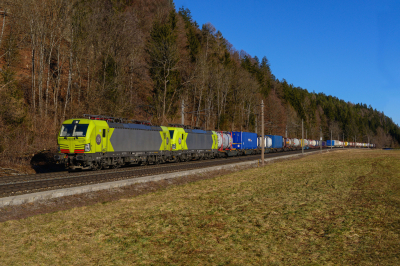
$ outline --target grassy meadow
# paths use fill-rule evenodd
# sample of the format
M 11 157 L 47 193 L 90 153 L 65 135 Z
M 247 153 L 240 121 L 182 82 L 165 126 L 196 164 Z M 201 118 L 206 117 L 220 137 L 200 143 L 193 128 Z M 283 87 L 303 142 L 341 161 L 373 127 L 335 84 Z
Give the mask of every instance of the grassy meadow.
M 231 265 L 400 265 L 400 151 L 364 150 L 346 150 L 312 155 L 296 160 L 286 160 L 259 168 L 245 170 L 214 178 L 180 186 L 175 186 L 153 193 L 136 197 L 22 219 L 0 223 L 0 265 Z

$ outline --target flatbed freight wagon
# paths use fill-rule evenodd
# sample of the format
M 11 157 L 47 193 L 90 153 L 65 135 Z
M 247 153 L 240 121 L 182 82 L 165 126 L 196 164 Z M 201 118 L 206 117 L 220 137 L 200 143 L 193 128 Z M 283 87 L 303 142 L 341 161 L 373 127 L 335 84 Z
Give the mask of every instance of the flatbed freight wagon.
M 284 147 L 283 138 L 282 136 L 274 135 L 266 135 L 272 140 L 272 144 L 270 148 L 273 150 L 271 151 L 283 151 L 283 145 Z
M 232 147 L 237 150 L 241 152 L 243 154 L 255 154 L 257 151 L 258 146 L 257 143 L 258 137 L 256 133 L 237 131 L 233 131 L 232 134 L 233 143 Z

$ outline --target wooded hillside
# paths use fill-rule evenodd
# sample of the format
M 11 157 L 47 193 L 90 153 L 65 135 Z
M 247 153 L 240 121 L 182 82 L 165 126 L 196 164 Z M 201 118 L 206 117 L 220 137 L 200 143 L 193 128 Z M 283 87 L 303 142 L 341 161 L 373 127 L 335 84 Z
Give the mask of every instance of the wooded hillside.
M 185 124 L 216 130 L 227 130 L 260 131 L 260 102 L 264 100 L 266 133 L 284 135 L 286 130 L 289 137 L 301 137 L 301 118 L 305 121 L 308 138 L 318 138 L 321 129 L 324 139 L 329 139 L 331 130 L 335 139 L 344 135 L 346 140 L 364 142 L 375 143 L 379 146 L 398 146 L 400 141 L 400 129 L 393 121 L 382 113 L 364 104 L 347 103 L 334 97 L 312 93 L 290 84 L 285 80 L 278 80 L 272 73 L 267 57 L 251 56 L 244 51 L 237 51 L 212 24 L 198 25 L 193 19 L 189 10 L 184 8 L 176 9 L 172 0 L 1 0 L 0 5 L 0 48 L 1 60 L 0 93 L 0 155 L 11 160 L 56 146 L 56 136 L 63 119 L 79 117 L 86 113 L 149 120 L 156 124 L 180 123 L 182 100 L 185 105 Z

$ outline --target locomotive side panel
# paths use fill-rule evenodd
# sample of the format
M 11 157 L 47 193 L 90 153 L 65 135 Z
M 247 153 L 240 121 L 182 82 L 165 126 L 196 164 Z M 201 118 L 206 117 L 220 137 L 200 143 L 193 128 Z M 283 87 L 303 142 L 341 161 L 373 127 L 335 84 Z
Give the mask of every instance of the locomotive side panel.
M 186 145 L 187 145 L 188 150 L 209 150 L 213 148 L 214 141 L 212 132 L 207 132 L 205 131 L 201 132 L 197 132 L 194 130 L 190 131 L 187 131 Z
M 159 151 L 162 144 L 162 138 L 159 131 L 153 130 L 142 130 L 123 128 L 114 128 L 110 130 L 111 135 L 110 142 L 115 152 L 129 151 L 130 152 L 144 152 Z

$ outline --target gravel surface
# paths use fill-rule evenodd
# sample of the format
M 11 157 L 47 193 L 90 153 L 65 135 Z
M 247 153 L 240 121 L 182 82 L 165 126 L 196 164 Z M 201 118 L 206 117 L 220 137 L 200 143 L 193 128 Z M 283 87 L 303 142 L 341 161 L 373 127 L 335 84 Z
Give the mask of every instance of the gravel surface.
M 230 171 L 224 170 L 209 172 L 203 174 L 181 177 L 153 182 L 141 183 L 129 186 L 119 188 L 69 196 L 40 201 L 13 206 L 0 207 L 0 222 L 4 222 L 10 220 L 15 220 L 22 219 L 36 215 L 66 210 L 78 207 L 93 205 L 99 203 L 104 203 L 146 194 L 160 190 L 167 189 L 168 187 L 185 184 L 201 180 L 210 179 L 215 177 L 225 175 L 240 170 L 252 168 L 252 166 L 240 167 L 240 169 L 236 167 Z M 295 160 L 301 157 L 295 157 L 291 158 L 283 158 L 274 160 L 266 163 L 266 165 L 277 162 Z
M 23 219 L 31 216 L 48 213 L 71 209 L 77 207 L 92 205 L 99 203 L 103 203 L 145 194 L 165 189 L 172 186 L 180 185 L 201 180 L 213 178 L 225 174 L 229 173 L 229 171 L 216 171 L 214 172 L 210 172 L 200 175 L 196 175 L 165 180 L 154 182 L 142 183 L 116 189 L 106 190 L 58 198 L 19 205 L 0 208 L 0 222 L 11 220 Z

